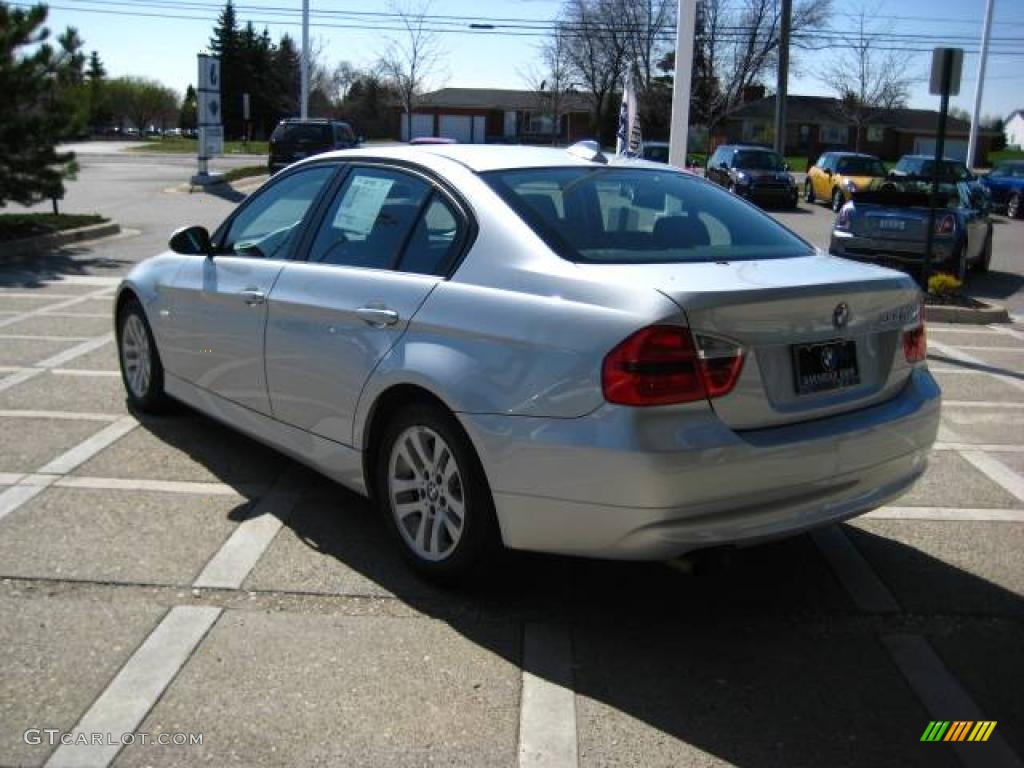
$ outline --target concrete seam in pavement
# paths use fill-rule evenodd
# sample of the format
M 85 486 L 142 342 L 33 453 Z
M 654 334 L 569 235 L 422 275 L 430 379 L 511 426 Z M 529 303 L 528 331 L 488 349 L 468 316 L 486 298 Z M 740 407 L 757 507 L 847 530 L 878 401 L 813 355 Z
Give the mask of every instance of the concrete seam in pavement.
M 896 613 L 900 611 L 899 604 L 888 588 L 855 546 L 837 525 L 811 531 L 812 539 L 855 604 L 861 610 L 873 613 Z

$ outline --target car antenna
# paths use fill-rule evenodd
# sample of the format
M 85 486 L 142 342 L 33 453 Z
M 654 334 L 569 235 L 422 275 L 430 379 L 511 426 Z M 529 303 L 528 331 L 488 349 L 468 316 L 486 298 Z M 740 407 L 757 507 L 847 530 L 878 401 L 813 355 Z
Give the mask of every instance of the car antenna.
M 593 140 L 584 140 L 570 145 L 565 152 L 589 161 L 607 164 L 609 159 L 602 153 L 599 143 Z

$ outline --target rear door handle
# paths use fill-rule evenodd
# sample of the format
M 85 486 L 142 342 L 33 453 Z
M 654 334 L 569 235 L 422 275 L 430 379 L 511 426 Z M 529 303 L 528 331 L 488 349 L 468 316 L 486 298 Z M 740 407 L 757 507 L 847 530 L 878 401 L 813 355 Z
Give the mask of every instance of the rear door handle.
M 260 305 L 266 302 L 266 294 L 263 292 L 255 288 L 249 288 L 244 290 L 240 293 L 245 303 L 250 306 Z
M 383 327 L 393 325 L 399 321 L 399 315 L 396 311 L 381 307 L 365 306 L 357 309 L 356 314 L 366 323 L 374 327 Z

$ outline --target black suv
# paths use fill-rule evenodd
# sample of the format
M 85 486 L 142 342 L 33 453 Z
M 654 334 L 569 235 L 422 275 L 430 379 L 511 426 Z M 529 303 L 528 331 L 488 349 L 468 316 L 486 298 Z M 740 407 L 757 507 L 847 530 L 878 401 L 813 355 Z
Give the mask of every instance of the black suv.
M 706 169 L 707 178 L 727 188 L 734 193 L 756 202 L 771 203 L 796 209 L 798 202 L 798 192 L 796 183 L 782 157 L 777 153 L 764 147 L 745 145 L 724 145 L 717 148 L 708 161 Z
M 294 162 L 309 156 L 337 149 L 346 149 L 358 147 L 362 143 L 348 123 L 324 119 L 285 119 L 278 124 L 270 136 L 268 170 L 272 174 Z

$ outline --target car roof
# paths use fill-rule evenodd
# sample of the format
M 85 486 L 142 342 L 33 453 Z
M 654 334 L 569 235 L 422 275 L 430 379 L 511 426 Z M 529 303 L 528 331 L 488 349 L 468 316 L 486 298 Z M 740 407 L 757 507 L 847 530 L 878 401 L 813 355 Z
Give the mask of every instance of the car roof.
M 477 173 L 519 168 L 554 167 L 596 167 L 604 164 L 575 155 L 562 148 L 551 148 L 517 145 L 430 144 L 413 146 L 406 145 L 363 148 L 337 151 L 316 156 L 320 158 L 335 156 L 342 158 L 371 158 L 388 159 L 434 165 L 431 161 L 443 158 L 460 164 Z M 607 154 L 608 165 L 642 167 L 665 171 L 666 165 L 635 158 L 625 158 Z
M 758 145 L 742 144 L 728 144 L 719 146 L 718 149 L 730 149 L 752 151 L 768 152 L 775 153 L 775 150 L 771 148 Z
M 829 151 L 822 154 L 829 154 L 841 157 L 864 157 L 872 159 L 880 159 L 876 156 L 868 153 L 864 153 L 847 151 Z
M 900 160 L 906 159 L 921 160 L 934 160 L 934 156 L 932 155 L 912 154 L 901 156 Z M 943 162 L 952 162 L 963 163 L 963 161 L 947 156 L 943 158 Z

